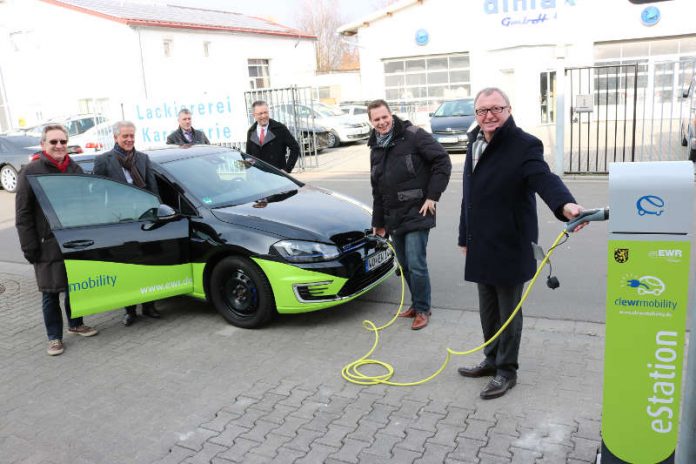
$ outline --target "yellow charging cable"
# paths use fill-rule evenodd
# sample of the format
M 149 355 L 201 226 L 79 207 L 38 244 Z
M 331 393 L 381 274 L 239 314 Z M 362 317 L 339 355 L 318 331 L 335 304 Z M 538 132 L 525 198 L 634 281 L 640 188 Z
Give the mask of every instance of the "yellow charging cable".
M 342 377 L 353 384 L 368 385 L 382 384 L 394 386 L 414 386 L 426 383 L 441 373 L 447 366 L 452 356 L 465 356 L 481 350 L 495 341 L 508 326 L 519 311 L 541 272 L 558 244 L 566 234 L 565 230 L 559 234 L 539 265 L 537 270 L 523 294 L 518 304 L 510 316 L 500 328 L 489 340 L 474 348 L 464 351 L 457 351 L 446 347 L 447 354 L 443 363 L 433 374 L 421 380 L 409 382 L 394 382 L 390 380 L 394 373 L 394 368 L 386 362 L 369 358 L 378 346 L 379 342 L 379 332 L 392 325 L 397 318 L 403 306 L 405 290 L 404 272 L 401 272 L 401 281 L 402 285 L 401 300 L 397 312 L 390 321 L 378 328 L 371 320 L 363 320 L 363 326 L 374 333 L 375 338 L 372 348 L 362 357 L 344 366 L 341 372 Z M 382 367 L 386 372 L 380 375 L 368 375 L 361 372 L 360 368 L 368 365 L 376 365 Z M 387 242 L 395 256 L 393 246 Z

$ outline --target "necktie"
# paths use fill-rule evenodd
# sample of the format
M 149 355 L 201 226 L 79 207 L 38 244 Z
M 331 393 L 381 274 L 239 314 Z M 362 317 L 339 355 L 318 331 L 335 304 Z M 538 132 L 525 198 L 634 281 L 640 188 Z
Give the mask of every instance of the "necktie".
M 265 127 L 262 127 L 261 130 L 260 134 L 259 139 L 260 144 L 263 145 L 265 137 L 265 131 L 266 131 Z

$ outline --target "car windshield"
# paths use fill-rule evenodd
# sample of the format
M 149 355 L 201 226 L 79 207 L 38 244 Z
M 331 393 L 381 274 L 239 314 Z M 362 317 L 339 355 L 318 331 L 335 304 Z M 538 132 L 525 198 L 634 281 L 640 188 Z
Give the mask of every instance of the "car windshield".
M 323 117 L 343 116 L 344 111 L 339 108 L 329 106 L 321 104 L 315 104 L 314 109 Z
M 473 99 L 468 99 L 466 100 L 459 100 L 443 102 L 433 115 L 435 117 L 469 116 L 474 116 L 474 104 Z
M 184 186 L 202 203 L 212 208 L 237 205 L 255 201 L 279 194 L 295 191 L 302 185 L 294 182 L 272 167 L 254 158 L 236 151 L 226 151 L 167 162 L 162 165 L 176 180 L 180 185 Z

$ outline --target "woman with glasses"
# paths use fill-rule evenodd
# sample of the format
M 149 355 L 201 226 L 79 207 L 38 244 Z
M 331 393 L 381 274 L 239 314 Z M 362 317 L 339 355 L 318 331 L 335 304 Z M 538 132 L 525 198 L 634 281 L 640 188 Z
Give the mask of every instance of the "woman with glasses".
M 47 354 L 54 356 L 62 354 L 64 350 L 63 337 L 63 322 L 59 300 L 59 293 L 65 292 L 64 307 L 69 326 L 68 333 L 89 337 L 96 335 L 98 331 L 83 324 L 83 318 L 72 318 L 67 290 L 67 277 L 61 252 L 56 239 L 53 235 L 46 219 L 27 180 L 27 175 L 48 174 L 78 174 L 83 172 L 79 165 L 71 160 L 67 152 L 68 134 L 63 125 L 51 124 L 43 128 L 41 140 L 42 151 L 27 165 L 19 172 L 17 193 L 15 199 L 16 213 L 16 222 L 21 248 L 27 261 L 34 265 L 38 287 L 42 294 L 43 315 L 48 338 Z

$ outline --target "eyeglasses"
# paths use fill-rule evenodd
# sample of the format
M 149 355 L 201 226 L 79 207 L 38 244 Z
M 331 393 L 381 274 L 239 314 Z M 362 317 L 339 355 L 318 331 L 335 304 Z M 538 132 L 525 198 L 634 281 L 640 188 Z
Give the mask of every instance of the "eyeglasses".
M 494 106 L 490 108 L 480 108 L 475 110 L 475 114 L 478 116 L 484 116 L 489 112 L 493 114 L 498 114 L 502 113 L 504 109 L 509 108 L 509 106 Z
M 68 141 L 65 139 L 53 139 L 48 141 L 48 143 L 51 145 L 56 145 L 60 143 L 62 145 L 67 145 Z

